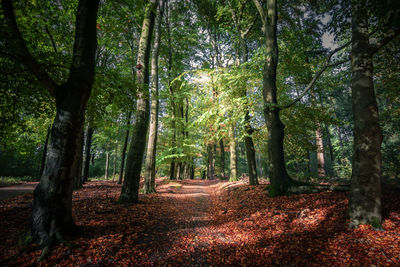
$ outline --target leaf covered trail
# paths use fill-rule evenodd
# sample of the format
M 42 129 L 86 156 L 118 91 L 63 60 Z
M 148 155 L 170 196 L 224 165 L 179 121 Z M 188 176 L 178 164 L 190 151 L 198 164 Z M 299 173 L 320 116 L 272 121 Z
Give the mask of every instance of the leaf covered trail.
M 74 218 L 81 231 L 71 239 L 72 247 L 60 245 L 55 248 L 51 256 L 39 265 L 84 266 L 149 265 L 207 266 L 212 265 L 303 265 L 312 266 L 331 265 L 379 265 L 400 266 L 400 209 L 396 203 L 400 203 L 399 192 L 390 192 L 385 195 L 383 208 L 385 219 L 383 224 L 386 231 L 375 232 L 367 225 L 355 230 L 348 230 L 346 218 L 347 200 L 345 193 L 329 192 L 315 194 L 273 198 L 268 197 L 264 185 L 254 187 L 243 184 L 215 181 L 190 180 L 169 182 L 158 178 L 157 183 L 157 194 L 140 195 L 140 203 L 136 205 L 121 205 L 115 203 L 119 195 L 120 187 L 110 182 L 90 182 L 81 190 L 74 193 Z M 32 198 L 28 194 L 0 202 L 0 265 L 35 265 L 41 251 L 30 250 L 24 251 L 17 257 L 11 257 L 22 251 L 16 244 L 29 218 Z

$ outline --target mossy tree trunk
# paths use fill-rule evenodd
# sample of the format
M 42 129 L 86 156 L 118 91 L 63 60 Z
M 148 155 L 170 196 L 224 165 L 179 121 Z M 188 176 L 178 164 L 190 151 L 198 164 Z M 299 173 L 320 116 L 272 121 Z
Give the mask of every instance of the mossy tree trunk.
M 382 140 L 382 136 L 379 121 L 379 117 L 373 82 L 373 66 L 372 55 L 370 48 L 368 26 L 368 14 L 365 1 L 353 2 L 352 13 L 352 48 L 351 55 L 352 77 L 352 104 L 354 120 L 354 141 L 351 186 L 349 198 L 349 214 L 351 221 L 351 226 L 357 226 L 360 224 L 379 224 L 382 218 L 381 211 L 381 153 L 380 148 Z
M 158 92 L 158 62 L 160 42 L 161 28 L 161 23 L 164 9 L 164 5 L 165 1 L 161 0 L 161 1 L 158 5 L 155 26 L 154 38 L 152 51 L 151 68 L 151 96 L 150 119 L 150 125 L 147 149 L 146 158 L 145 170 L 144 185 L 144 193 L 147 194 L 156 192 L 155 185 L 155 174 L 156 152 L 157 143 L 158 127 L 158 111 L 159 107 Z
M 140 176 L 141 172 L 143 157 L 146 143 L 146 139 L 149 123 L 149 90 L 148 86 L 149 82 L 149 62 L 151 42 L 152 35 L 154 24 L 157 1 L 155 0 L 150 0 L 147 5 L 143 22 L 142 31 L 139 43 L 137 65 L 137 70 L 136 74 L 137 78 L 137 98 L 136 121 L 133 129 L 130 147 L 127 159 L 126 169 L 126 173 L 120 195 L 119 202 L 124 203 L 137 203 L 138 201 Z
M 53 244 L 58 241 L 62 241 L 64 236 L 75 227 L 72 215 L 72 193 L 74 185 L 75 171 L 79 162 L 77 157 L 81 142 L 81 134 L 83 129 L 84 115 L 86 107 L 91 91 L 95 73 L 95 54 L 97 46 L 96 27 L 97 12 L 99 4 L 99 0 L 79 0 L 75 25 L 75 37 L 73 49 L 73 56 L 69 76 L 63 85 L 58 85 L 48 74 L 41 64 L 31 55 L 19 30 L 16 20 L 11 0 L 2 0 L 3 13 L 7 23 L 8 37 L 7 42 L 11 43 L 14 58 L 23 64 L 52 95 L 56 101 L 56 114 L 51 129 L 51 138 L 46 162 L 40 182 L 34 192 L 34 196 L 31 220 L 30 221 L 32 237 L 44 248 L 42 255 L 46 255 Z
M 264 34 L 266 48 L 265 49 L 265 62 L 263 74 L 263 90 L 264 114 L 268 131 L 268 151 L 269 165 L 270 191 L 271 195 L 281 195 L 285 194 L 293 181 L 287 172 L 285 163 L 283 146 L 284 136 L 284 125 L 280 118 L 280 108 L 278 107 L 276 82 L 278 58 L 277 31 L 277 0 L 266 0 L 266 11 L 262 6 L 258 0 L 253 0 L 261 17 L 263 26 L 262 30 Z

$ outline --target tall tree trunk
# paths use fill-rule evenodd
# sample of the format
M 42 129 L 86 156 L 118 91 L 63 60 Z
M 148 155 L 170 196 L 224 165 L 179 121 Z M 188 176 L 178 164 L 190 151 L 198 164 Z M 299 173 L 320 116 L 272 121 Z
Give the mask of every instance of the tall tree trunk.
M 105 169 L 105 180 L 107 180 L 109 175 L 109 152 L 106 152 L 106 156 Z
M 325 124 L 325 130 L 327 142 L 329 150 L 329 153 L 332 166 L 335 160 L 334 151 L 333 152 L 333 147 L 331 139 L 331 134 L 329 128 L 327 124 Z
M 39 174 L 41 178 L 45 165 L 47 153 L 48 145 L 48 143 L 50 135 L 51 128 L 49 125 L 47 132 L 45 142 L 43 147 L 43 151 L 40 170 Z
M 354 119 L 354 145 L 351 184 L 349 199 L 349 214 L 351 221 L 350 226 L 356 227 L 360 224 L 370 224 L 380 229 L 380 223 L 382 219 L 381 210 L 381 152 L 380 148 L 382 140 L 377 103 L 374 92 L 373 75 L 373 63 L 369 40 L 368 23 L 368 14 L 366 6 L 366 0 L 357 2 L 353 0 L 352 13 L 352 49 L 351 54 L 352 76 L 352 104 Z
M 195 171 L 194 166 L 192 163 L 190 170 L 190 179 L 194 179 L 194 173 Z
M 144 193 L 147 194 L 156 192 L 155 185 L 155 174 L 156 152 L 158 124 L 158 111 L 159 107 L 158 94 L 158 61 L 160 42 L 161 28 L 161 24 L 164 8 L 165 0 L 161 0 L 158 6 L 157 11 L 155 26 L 154 39 L 153 44 L 151 64 L 151 96 L 150 119 L 150 125 L 147 149 L 146 158 L 145 170 L 144 185 Z
M 212 144 L 208 144 L 207 146 L 208 158 L 207 177 L 210 181 L 211 180 L 214 178 L 214 173 L 213 156 L 213 146 Z
M 255 153 L 255 149 L 252 137 L 253 130 L 250 123 L 250 119 L 246 89 L 246 84 L 244 84 L 243 92 L 242 96 L 246 98 L 245 105 L 246 110 L 245 113 L 245 137 L 244 137 L 246 152 L 247 163 L 249 176 L 249 185 L 259 185 L 258 181 L 256 164 Z M 240 42 L 242 58 L 242 64 L 248 61 L 248 52 L 247 45 L 244 38 L 242 38 L 242 34 L 240 34 Z
M 220 177 L 221 179 L 225 179 L 225 157 L 224 144 L 222 139 L 221 138 L 219 143 L 220 147 L 220 164 L 221 170 Z
M 236 143 L 234 131 L 234 126 L 231 126 L 229 129 L 229 134 L 230 142 L 229 146 L 230 150 L 230 181 L 236 181 L 238 180 L 237 169 L 237 160 Z
M 125 165 L 125 158 L 129 137 L 131 117 L 132 116 L 132 112 L 128 112 L 128 117 L 126 125 L 126 133 L 122 150 L 121 157 L 121 164 L 120 168 L 119 177 L 117 183 L 117 184 L 121 184 L 123 180 L 124 169 Z
M 83 161 L 82 181 L 82 183 L 84 183 L 88 180 L 89 168 L 91 156 L 91 145 L 92 141 L 93 129 L 90 124 L 90 121 L 89 123 L 86 130 L 85 139 L 85 147 Z
M 265 53 L 266 59 L 263 74 L 263 90 L 264 114 L 268 131 L 268 150 L 269 164 L 270 192 L 271 196 L 281 195 L 285 194 L 287 190 L 293 181 L 286 170 L 283 145 L 284 137 L 284 126 L 280 119 L 279 110 L 277 99 L 276 75 L 278 60 L 277 31 L 277 5 L 276 0 L 267 0 L 267 12 L 265 12 L 258 0 L 253 0 L 261 16 L 263 24 L 263 30 L 265 37 L 265 42 L 266 46 Z
M 245 126 L 246 130 L 246 135 L 244 139 L 245 140 L 245 144 L 247 161 L 249 176 L 249 184 L 252 185 L 257 185 L 259 184 L 257 174 L 256 162 L 255 153 L 255 149 L 252 137 L 252 133 L 253 131 L 251 128 L 249 119 L 248 110 L 246 113 L 246 117 L 248 118 Z
M 84 114 L 94 80 L 95 54 L 97 45 L 96 30 L 96 23 L 99 0 L 79 0 L 75 26 L 75 36 L 72 62 L 68 79 L 64 84 L 58 85 L 30 53 L 20 32 L 17 24 L 11 0 L 2 0 L 3 15 L 7 24 L 8 35 L 7 42 L 13 43 L 14 58 L 23 64 L 54 97 L 56 101 L 56 115 L 51 130 L 51 137 L 49 149 L 43 173 L 39 185 L 35 188 L 32 212 L 30 223 L 32 237 L 38 241 L 40 245 L 45 247 L 42 253 L 43 257 L 50 251 L 50 247 L 57 241 L 62 241 L 62 237 L 75 227 L 72 217 L 72 193 L 74 184 L 75 172 L 78 161 L 77 153 L 79 149 L 81 133 L 83 128 Z
M 80 189 L 83 187 L 81 178 L 82 176 L 82 171 L 83 153 L 83 147 L 84 141 L 83 126 L 80 138 L 81 141 L 78 148 L 77 154 L 78 159 L 78 163 L 76 169 L 74 189 Z
M 170 15 L 169 10 L 169 0 L 165 0 L 166 2 L 166 29 L 167 33 L 168 55 L 168 87 L 170 95 L 171 103 L 171 127 L 173 134 L 171 142 L 171 145 L 173 149 L 173 153 L 175 154 L 176 139 L 176 124 L 175 120 L 176 114 L 175 106 L 174 93 L 171 83 L 172 81 L 172 41 L 171 37 L 169 19 Z M 175 158 L 172 158 L 170 165 L 170 180 L 175 180 L 176 178 L 176 166 Z
M 316 138 L 317 152 L 317 157 L 318 173 L 318 177 L 324 177 L 326 176 L 325 169 L 325 163 L 324 150 L 323 141 L 320 124 L 321 123 L 317 122 L 317 128 L 315 131 Z
M 114 150 L 113 157 L 113 172 L 112 177 L 112 181 L 113 183 L 115 178 L 116 172 L 116 160 L 117 146 Z
M 149 68 L 148 68 L 150 52 L 151 40 L 153 29 L 155 16 L 155 12 L 157 4 L 157 0 L 150 0 L 147 5 L 139 44 L 137 64 L 137 85 L 138 83 L 137 98 L 136 122 L 133 129 L 132 138 L 127 160 L 126 173 L 121 192 L 119 202 L 128 203 L 138 203 L 139 186 L 142 163 L 144 153 L 149 122 L 149 91 L 148 87 L 149 79 Z

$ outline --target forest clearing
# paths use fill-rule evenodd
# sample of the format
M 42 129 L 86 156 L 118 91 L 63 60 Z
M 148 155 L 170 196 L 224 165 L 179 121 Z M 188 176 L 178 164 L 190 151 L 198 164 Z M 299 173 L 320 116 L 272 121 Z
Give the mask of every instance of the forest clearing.
M 120 265 L 203 266 L 222 265 L 345 266 L 350 265 L 399 266 L 400 111 L 400 1 L 396 0 L 119 0 L 112 1 L 95 0 L 0 0 L 0 227 L 0 265 L 109 266 Z
M 139 204 L 132 206 L 116 204 L 121 186 L 109 181 L 90 182 L 73 195 L 73 213 L 78 225 L 80 234 L 71 240 L 71 244 L 56 246 L 51 256 L 40 263 L 36 262 L 41 252 L 30 247 L 26 248 L 17 245 L 17 241 L 23 231 L 31 211 L 32 198 L 29 194 L 0 202 L 0 251 L 1 265 L 12 266 L 36 265 L 41 266 L 113 266 L 117 265 L 178 266 L 219 266 L 223 265 L 244 266 L 261 266 L 282 265 L 305 266 L 336 266 L 353 265 L 398 266 L 400 262 L 400 191 L 385 192 L 383 200 L 384 226 L 385 231 L 374 231 L 371 226 L 366 225 L 354 230 L 349 229 L 346 225 L 346 211 L 348 203 L 345 192 L 329 192 L 268 198 L 265 181 L 257 186 L 249 186 L 243 181 L 235 182 L 200 180 L 169 181 L 169 179 L 157 179 L 157 194 L 141 195 Z M 21 249 L 27 250 L 21 253 Z

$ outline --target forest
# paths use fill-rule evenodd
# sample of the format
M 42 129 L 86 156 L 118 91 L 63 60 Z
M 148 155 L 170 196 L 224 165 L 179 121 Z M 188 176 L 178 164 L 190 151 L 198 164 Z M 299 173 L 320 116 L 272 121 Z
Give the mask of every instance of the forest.
M 114 0 L 48 0 L 0 0 L 0 266 L 113 266 L 117 265 L 198 266 L 287 266 L 400 265 L 400 37 L 400 2 L 395 0 Z M 17 193 L 19 186 L 27 186 L 32 189 Z

